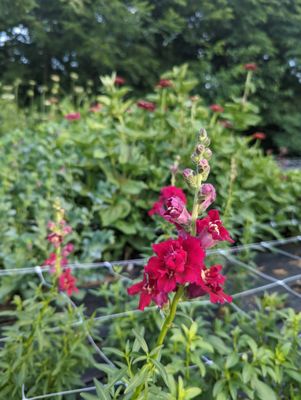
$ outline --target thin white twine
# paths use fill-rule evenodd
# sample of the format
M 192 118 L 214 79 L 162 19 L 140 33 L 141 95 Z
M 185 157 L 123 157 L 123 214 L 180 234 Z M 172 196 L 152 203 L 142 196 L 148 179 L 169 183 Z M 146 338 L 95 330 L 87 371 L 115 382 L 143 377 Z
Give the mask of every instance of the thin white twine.
M 145 259 L 134 259 L 130 260 L 126 260 L 107 262 L 87 263 L 69 264 L 65 265 L 62 269 L 70 268 L 71 270 L 82 269 L 91 269 L 106 268 L 113 275 L 118 276 L 122 279 L 127 281 L 131 281 L 131 279 L 122 275 L 118 273 L 114 270 L 114 266 L 139 266 L 144 265 L 147 260 Z M 228 253 L 237 252 L 249 249 L 253 249 L 255 250 L 264 246 L 272 248 L 272 246 L 293 243 L 301 240 L 301 235 L 296 236 L 285 239 L 281 239 L 264 242 L 252 243 L 253 244 L 235 246 L 225 249 L 208 250 L 207 255 L 223 254 Z M 0 270 L 0 276 L 15 275 L 33 274 L 37 273 L 37 266 L 35 267 L 14 268 L 4 269 Z M 50 272 L 52 268 L 49 266 L 39 266 L 43 272 Z

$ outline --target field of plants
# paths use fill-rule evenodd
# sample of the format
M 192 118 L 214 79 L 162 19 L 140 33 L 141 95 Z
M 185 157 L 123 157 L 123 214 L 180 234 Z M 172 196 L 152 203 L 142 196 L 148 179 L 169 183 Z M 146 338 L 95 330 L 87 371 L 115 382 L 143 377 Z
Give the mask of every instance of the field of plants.
M 301 400 L 301 161 L 301 46 L 301 0 L 50 0 L 0 0 L 0 400 Z
M 239 97 L 229 92 L 229 98 L 220 104 L 210 103 L 198 94 L 198 78 L 186 64 L 172 69 L 159 77 L 151 93 L 140 96 L 116 73 L 101 77 L 97 88 L 89 81 L 82 87 L 75 72 L 69 77 L 73 87 L 69 95 L 64 92 L 58 75 L 51 75 L 51 85 L 39 87 L 32 81 L 22 104 L 19 84 L 1 86 L 0 129 L 1 162 L 0 325 L 0 398 L 13 400 L 58 399 L 84 399 L 171 400 L 210 399 L 301 400 L 300 344 L 301 316 L 288 295 L 301 297 L 300 292 L 288 283 L 299 282 L 300 253 L 279 252 L 296 260 L 296 274 L 282 281 L 270 272 L 268 277 L 256 264 L 258 249 L 253 242 L 283 244 L 290 236 L 299 241 L 301 171 L 284 169 L 261 148 L 266 133 L 255 131 L 260 122 L 260 110 L 254 101 L 256 63 L 238 66 L 245 82 Z M 269 284 L 257 281 L 255 276 L 269 280 Z M 289 268 L 289 259 L 285 259 L 283 268 Z

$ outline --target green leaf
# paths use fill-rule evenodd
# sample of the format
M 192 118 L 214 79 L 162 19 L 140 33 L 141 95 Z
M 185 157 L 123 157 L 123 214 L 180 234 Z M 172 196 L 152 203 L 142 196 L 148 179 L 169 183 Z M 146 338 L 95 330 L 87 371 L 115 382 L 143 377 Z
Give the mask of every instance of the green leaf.
M 143 338 L 141 334 L 134 329 L 132 331 L 140 345 L 140 346 L 147 355 L 149 351 L 148 346 L 144 338 Z
M 220 393 L 222 392 L 224 387 L 226 383 L 227 382 L 223 379 L 218 381 L 214 384 L 213 388 L 213 392 L 212 392 L 214 397 L 215 397 Z
M 126 394 L 131 392 L 133 391 L 142 384 L 146 382 L 148 377 L 148 373 L 149 373 L 148 369 L 145 365 L 139 373 L 136 374 L 132 380 L 130 380 L 129 384 L 125 391 Z
M 235 353 L 233 353 L 229 355 L 226 360 L 225 367 L 228 369 L 232 368 L 235 365 L 239 362 L 239 356 Z
M 275 393 L 272 388 L 263 382 L 259 380 L 255 380 L 254 389 L 255 389 L 257 393 L 259 398 L 262 400 L 277 400 L 277 397 Z
M 248 383 L 251 379 L 255 371 L 253 367 L 249 364 L 245 364 L 243 368 L 242 375 L 242 379 L 244 383 Z
M 222 355 L 227 354 L 229 354 L 230 350 L 220 338 L 216 336 L 212 335 L 211 334 L 208 338 L 208 340 L 217 351 L 219 353 Z
M 94 383 L 96 387 L 96 391 L 98 396 L 99 396 L 99 400 L 111 400 L 111 397 L 108 392 L 105 388 L 99 381 L 95 380 L 94 379 Z
M 286 371 L 285 371 L 287 375 L 288 375 L 295 380 L 300 383 L 301 383 L 301 376 L 300 372 L 299 372 L 292 370 L 287 369 Z
M 165 369 L 165 368 L 158 360 L 152 359 L 151 362 L 155 365 L 164 381 L 167 387 L 169 387 L 168 375 Z
M 201 389 L 196 387 L 192 387 L 192 388 L 185 389 L 185 400 L 189 400 L 194 398 L 199 395 L 202 391 Z

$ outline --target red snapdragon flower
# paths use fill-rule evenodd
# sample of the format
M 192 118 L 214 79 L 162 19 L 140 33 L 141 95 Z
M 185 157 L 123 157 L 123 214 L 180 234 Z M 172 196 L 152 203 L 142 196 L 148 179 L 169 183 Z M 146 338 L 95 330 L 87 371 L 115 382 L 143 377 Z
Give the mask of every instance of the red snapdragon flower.
M 233 123 L 231 121 L 227 120 L 221 120 L 220 119 L 219 124 L 225 128 L 229 129 L 233 128 Z
M 223 266 L 219 265 L 215 265 L 208 268 L 203 269 L 201 273 L 202 279 L 200 284 L 192 284 L 188 286 L 187 290 L 187 294 L 189 298 L 193 298 L 202 296 L 209 293 L 210 301 L 213 303 L 219 303 L 232 302 L 232 297 L 223 292 L 223 286 L 226 279 L 220 272 Z
M 153 102 L 149 102 L 144 100 L 140 100 L 137 102 L 137 106 L 140 108 L 147 110 L 147 111 L 154 112 L 156 108 L 156 106 Z
M 243 66 L 245 70 L 250 71 L 256 71 L 257 69 L 257 64 L 255 63 L 246 63 L 248 64 L 244 64 L 244 66 Z
M 70 121 L 79 120 L 81 116 L 79 112 L 73 112 L 75 113 L 70 113 L 65 115 L 64 118 Z
M 89 110 L 91 112 L 96 113 L 101 111 L 102 107 L 102 105 L 98 103 L 97 103 L 93 105 L 92 105 Z
M 213 104 L 209 107 L 213 112 L 218 113 L 222 113 L 224 112 L 224 108 L 221 106 L 217 104 Z
M 54 267 L 56 263 L 57 259 L 57 257 L 55 253 L 51 253 L 48 259 L 46 259 L 43 265 L 46 266 Z M 60 266 L 66 266 L 68 263 L 68 259 L 67 261 L 66 255 L 62 254 L 62 257 L 60 257 Z M 51 268 L 50 271 L 50 272 L 54 273 L 55 272 L 55 268 Z
M 78 292 L 78 288 L 76 286 L 76 279 L 71 273 L 71 271 L 68 267 L 59 277 L 59 289 L 66 292 L 68 296 L 71 296 L 73 292 Z
M 160 196 L 158 201 L 154 203 L 152 209 L 148 211 L 149 216 L 156 214 L 163 216 L 164 213 L 166 209 L 166 201 L 170 198 L 174 197 L 172 198 L 178 197 L 184 204 L 188 203 L 185 195 L 182 189 L 178 188 L 175 186 L 167 186 L 162 188 L 160 192 Z
M 157 287 L 160 292 L 168 293 L 176 289 L 177 284 L 183 285 L 187 283 L 201 283 L 201 271 L 204 266 L 203 260 L 204 262 L 205 253 L 201 247 L 198 239 L 194 237 L 188 236 L 186 239 L 180 238 L 176 240 L 170 239 L 161 243 L 153 245 L 153 249 L 156 254 L 157 255 L 150 258 L 145 268 L 146 273 L 157 281 Z
M 72 243 L 68 243 L 67 245 L 63 247 L 62 252 L 63 257 L 67 257 L 68 255 L 74 251 L 74 245 Z
M 55 232 L 53 233 L 52 233 L 47 236 L 47 240 L 56 248 L 58 248 L 59 247 L 63 240 L 63 238 L 61 234 Z
M 137 283 L 133 285 L 127 289 L 129 295 L 133 295 L 140 294 L 140 299 L 138 308 L 143 311 L 145 307 L 149 306 L 152 300 L 160 307 L 161 307 L 168 302 L 168 297 L 167 293 L 160 292 L 157 287 L 157 281 L 150 276 L 144 272 L 144 277 L 142 281 Z
M 262 132 L 255 132 L 252 136 L 252 138 L 258 140 L 262 140 L 266 139 L 266 134 Z
M 219 216 L 219 212 L 216 210 L 211 210 L 208 212 L 208 216 L 202 219 L 198 219 L 196 223 L 197 225 L 197 236 L 200 240 L 201 244 L 201 247 L 205 249 L 213 246 L 219 241 L 227 241 L 231 243 L 235 243 L 231 238 L 229 233 L 222 223 Z
M 116 76 L 114 83 L 116 85 L 121 86 L 125 84 L 125 79 L 119 76 Z
M 165 88 L 173 86 L 173 82 L 171 80 L 167 79 L 160 79 L 157 85 L 155 86 L 161 88 Z

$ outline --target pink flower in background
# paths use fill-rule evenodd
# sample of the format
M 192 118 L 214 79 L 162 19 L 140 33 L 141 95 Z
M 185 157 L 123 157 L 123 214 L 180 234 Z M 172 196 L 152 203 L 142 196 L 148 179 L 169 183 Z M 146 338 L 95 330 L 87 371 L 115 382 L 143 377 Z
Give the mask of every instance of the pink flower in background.
M 219 241 L 227 241 L 231 243 L 234 243 L 230 236 L 228 231 L 223 225 L 220 219 L 219 214 L 217 210 L 210 210 L 207 217 L 197 220 L 197 236 L 200 240 L 201 246 L 205 249 L 210 248 L 215 245 Z
M 81 116 L 79 112 L 73 112 L 75 113 L 70 113 L 65 115 L 64 118 L 69 121 L 73 121 L 78 120 L 82 117 Z
M 52 243 L 55 248 L 58 248 L 62 242 L 63 240 L 63 236 L 57 233 L 52 233 L 47 236 L 47 240 L 51 243 Z
M 101 111 L 102 107 L 102 105 L 98 103 L 97 103 L 93 105 L 92 105 L 89 110 L 91 112 L 96 113 Z
M 154 103 L 143 100 L 139 100 L 137 103 L 137 105 L 139 108 L 147 110 L 147 111 L 154 112 L 156 108 L 156 105 Z
M 163 88 L 167 88 L 173 86 L 173 82 L 171 80 L 167 79 L 160 79 L 157 85 L 156 86 L 156 87 Z
M 114 80 L 115 85 L 121 86 L 125 84 L 126 80 L 125 82 L 125 79 L 119 76 L 116 76 L 115 81 Z
M 244 64 L 244 66 L 243 66 L 245 70 L 250 71 L 256 71 L 257 69 L 257 64 L 255 63 L 246 63 L 248 64 Z
M 213 112 L 218 113 L 222 113 L 224 112 L 224 108 L 221 106 L 217 104 L 213 104 L 209 107 Z
M 262 140 L 266 139 L 266 134 L 262 132 L 257 132 L 253 134 L 252 133 L 252 138 L 258 140 Z
M 71 271 L 68 267 L 59 277 L 59 289 L 66 292 L 68 296 L 71 296 L 75 291 L 75 293 L 78 292 L 78 288 L 76 286 L 76 279 L 71 273 Z
M 68 243 L 67 245 L 63 247 L 62 251 L 62 255 L 65 257 L 66 257 L 71 253 L 74 251 L 74 245 L 72 243 Z

